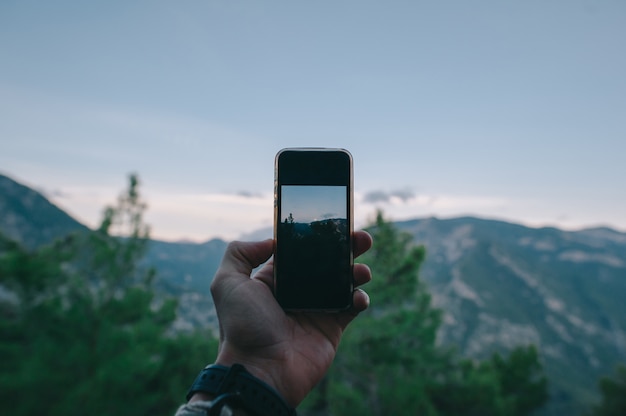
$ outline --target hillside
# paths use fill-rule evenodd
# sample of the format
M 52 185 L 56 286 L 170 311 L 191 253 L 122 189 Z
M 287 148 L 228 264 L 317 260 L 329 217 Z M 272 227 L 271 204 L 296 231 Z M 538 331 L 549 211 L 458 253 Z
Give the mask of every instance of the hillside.
M 87 227 L 81 224 L 66 213 L 51 203 L 41 194 L 5 176 L 0 175 L 0 232 L 11 239 L 19 242 L 25 247 L 31 249 L 51 242 L 72 232 L 87 230 Z
M 597 377 L 612 372 L 617 362 L 626 362 L 626 304 L 623 299 L 626 292 L 626 235 L 609 229 L 591 229 L 575 232 L 568 232 L 553 228 L 536 229 L 499 221 L 464 218 L 441 220 L 432 218 L 397 223 L 399 227 L 412 235 L 415 242 L 427 246 L 427 256 L 420 276 L 430 285 L 435 304 L 445 311 L 444 324 L 439 335 L 442 343 L 455 345 L 466 356 L 482 357 L 496 351 L 506 350 L 516 345 L 532 343 L 539 347 L 551 385 L 551 409 L 554 414 L 572 414 L 572 403 L 587 404 L 596 399 Z
M 157 270 L 156 287 L 161 295 L 173 295 L 180 298 L 179 317 L 176 322 L 177 328 L 184 329 L 194 326 L 216 326 L 216 319 L 209 292 L 209 285 L 225 250 L 226 242 L 219 240 L 212 240 L 201 244 L 187 243 L 176 243 L 150 240 L 144 261 L 144 266 L 153 267 Z M 34 249 L 74 232 L 88 231 L 88 228 L 54 205 L 43 195 L 6 176 L 0 175 L 0 232 L 28 249 Z
M 550 228 L 532 228 L 506 222 L 466 217 L 445 220 L 430 218 L 399 222 L 395 225 L 413 236 L 413 242 L 426 245 L 427 255 L 420 276 L 428 284 L 436 305 L 444 311 L 445 319 L 439 335 L 440 343 L 455 346 L 466 356 L 482 357 L 520 345 L 531 343 L 538 345 L 551 385 L 551 402 L 543 414 L 577 414 L 597 398 L 597 378 L 610 373 L 618 362 L 626 362 L 626 303 L 623 299 L 626 288 L 626 234 L 607 228 L 596 228 L 573 232 Z M 200 244 L 151 241 L 144 261 L 157 269 L 157 287 L 162 295 L 175 295 L 181 299 L 176 329 L 217 325 L 208 287 L 227 244 L 217 239 Z M 68 233 L 87 229 L 38 193 L 0 175 L 0 231 L 31 249 Z M 253 239 L 267 238 L 272 230 L 262 230 L 247 237 Z M 376 293 L 370 293 L 372 301 L 376 302 Z

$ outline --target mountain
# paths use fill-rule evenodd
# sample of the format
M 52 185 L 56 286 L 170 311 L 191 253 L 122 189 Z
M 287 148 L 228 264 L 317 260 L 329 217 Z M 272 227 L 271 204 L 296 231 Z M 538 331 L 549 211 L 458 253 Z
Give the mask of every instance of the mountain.
M 149 248 L 144 261 L 156 269 L 161 280 L 165 280 L 170 285 L 178 288 L 183 291 L 193 291 L 208 292 L 213 275 L 219 266 L 223 254 L 226 248 L 227 243 L 220 239 L 213 239 L 203 243 L 186 243 L 151 240 L 149 244 Z
M 87 227 L 78 222 L 66 213 L 51 203 L 41 194 L 0 174 L 0 232 L 11 239 L 19 242 L 26 248 L 33 249 L 39 246 L 50 243 L 56 239 L 77 231 L 86 231 Z
M 497 351 L 504 352 L 518 345 L 537 344 L 550 383 L 551 397 L 548 407 L 541 412 L 545 415 L 578 414 L 597 399 L 597 378 L 612 373 L 615 365 L 626 360 L 626 234 L 607 228 L 597 228 L 566 232 L 555 228 L 532 228 L 500 221 L 465 217 L 450 219 L 428 218 L 397 222 L 398 227 L 411 235 L 415 244 L 425 244 L 427 255 L 420 273 L 432 293 L 435 304 L 444 311 L 444 322 L 438 335 L 440 343 L 455 346 L 465 356 L 482 358 Z M 209 285 L 228 243 L 217 238 L 200 244 L 151 241 L 143 263 L 157 268 L 157 287 L 160 293 L 178 296 L 180 300 L 176 328 L 182 330 L 193 327 L 216 327 L 216 318 L 209 291 Z M 0 232 L 31 248 L 47 243 L 72 231 L 87 229 L 34 191 L 0 175 Z M 248 234 L 244 239 L 261 239 L 271 236 L 271 228 Z M 369 293 L 374 303 L 377 293 Z
M 227 243 L 218 239 L 199 244 L 191 243 L 176 243 L 153 240 L 149 242 L 143 265 L 157 269 L 156 288 L 161 295 L 173 295 L 180 298 L 178 318 L 175 324 L 178 329 L 184 329 L 194 326 L 216 326 L 216 317 L 209 291 L 209 286 L 222 258 Z M 28 249 L 33 249 L 50 243 L 73 232 L 86 232 L 89 228 L 82 224 L 53 204 L 41 194 L 21 184 L 6 176 L 0 175 L 0 232 Z
M 611 373 L 617 363 L 626 361 L 626 234 L 606 228 L 598 228 L 572 232 L 551 228 L 530 228 L 505 222 L 472 218 L 459 218 L 444 220 L 432 218 L 398 222 L 399 228 L 411 234 L 416 244 L 424 244 L 428 253 L 420 274 L 432 292 L 435 304 L 444 311 L 444 323 L 439 334 L 441 343 L 455 346 L 466 356 L 483 357 L 497 351 L 506 351 L 517 345 L 534 344 L 538 346 L 551 386 L 551 402 L 545 414 L 580 414 L 580 408 L 597 400 L 597 380 L 599 376 Z

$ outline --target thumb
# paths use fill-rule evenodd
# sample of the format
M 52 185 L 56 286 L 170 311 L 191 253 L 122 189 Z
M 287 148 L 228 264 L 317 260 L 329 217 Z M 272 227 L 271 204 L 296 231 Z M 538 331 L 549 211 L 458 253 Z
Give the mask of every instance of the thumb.
M 274 243 L 272 239 L 268 239 L 260 242 L 246 242 L 234 241 L 228 244 L 223 258 L 214 280 L 218 280 L 236 274 L 240 278 L 242 277 L 249 278 L 252 270 L 269 259 L 273 252 Z

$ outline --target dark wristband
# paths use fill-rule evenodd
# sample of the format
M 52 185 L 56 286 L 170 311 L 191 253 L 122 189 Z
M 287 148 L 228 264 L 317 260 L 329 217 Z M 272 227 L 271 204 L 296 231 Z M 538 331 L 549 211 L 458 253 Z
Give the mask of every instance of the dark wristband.
M 264 416 L 296 416 L 296 411 L 290 407 L 274 389 L 248 372 L 241 364 L 234 364 L 231 368 L 215 364 L 206 367 L 200 373 L 192 385 L 186 397 L 188 401 L 196 392 L 204 392 L 217 397 L 226 394 L 233 397 L 233 404 L 245 410 L 253 415 Z

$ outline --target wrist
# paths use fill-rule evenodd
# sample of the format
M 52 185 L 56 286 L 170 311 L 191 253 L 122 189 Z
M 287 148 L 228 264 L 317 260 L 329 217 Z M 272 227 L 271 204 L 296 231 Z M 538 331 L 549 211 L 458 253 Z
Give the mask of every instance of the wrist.
M 188 405 L 193 405 L 193 403 L 200 403 L 203 407 L 193 410 L 200 410 L 202 411 L 197 413 L 203 415 L 209 414 L 209 409 L 212 409 L 214 405 L 216 397 L 215 395 L 201 392 L 195 392 L 188 402 Z M 233 408 L 227 405 L 227 414 L 231 416 L 254 416 L 243 409 L 239 408 Z M 188 413 L 191 415 L 196 413 Z M 179 416 L 178 412 L 176 416 Z M 184 412 L 183 415 L 187 415 Z
M 204 402 L 208 404 L 212 407 L 213 401 L 216 397 L 215 395 L 202 392 L 197 392 L 189 399 L 188 403 L 191 404 L 195 402 Z M 230 413 L 231 416 L 253 416 L 243 409 L 237 408 L 233 409 L 229 407 Z
M 247 354 L 237 354 L 229 352 L 227 348 L 222 348 L 214 364 L 229 367 L 239 364 L 245 367 L 248 372 L 266 384 L 278 393 L 283 400 L 290 406 L 295 408 L 299 404 L 300 400 L 296 400 L 289 394 L 289 390 L 285 388 L 282 382 L 280 370 L 283 366 L 275 360 L 271 359 L 265 359 L 257 356 L 251 360 Z
M 226 405 L 231 409 L 239 409 L 244 410 L 249 414 L 257 416 L 295 416 L 295 411 L 280 395 L 277 391 L 250 373 L 246 368 L 237 363 L 230 367 L 214 364 L 206 367 L 198 376 L 189 390 L 187 397 L 190 405 L 200 400 L 211 401 L 208 405 L 215 406 L 219 409 Z M 246 413 L 236 413 L 235 415 L 245 415 Z

